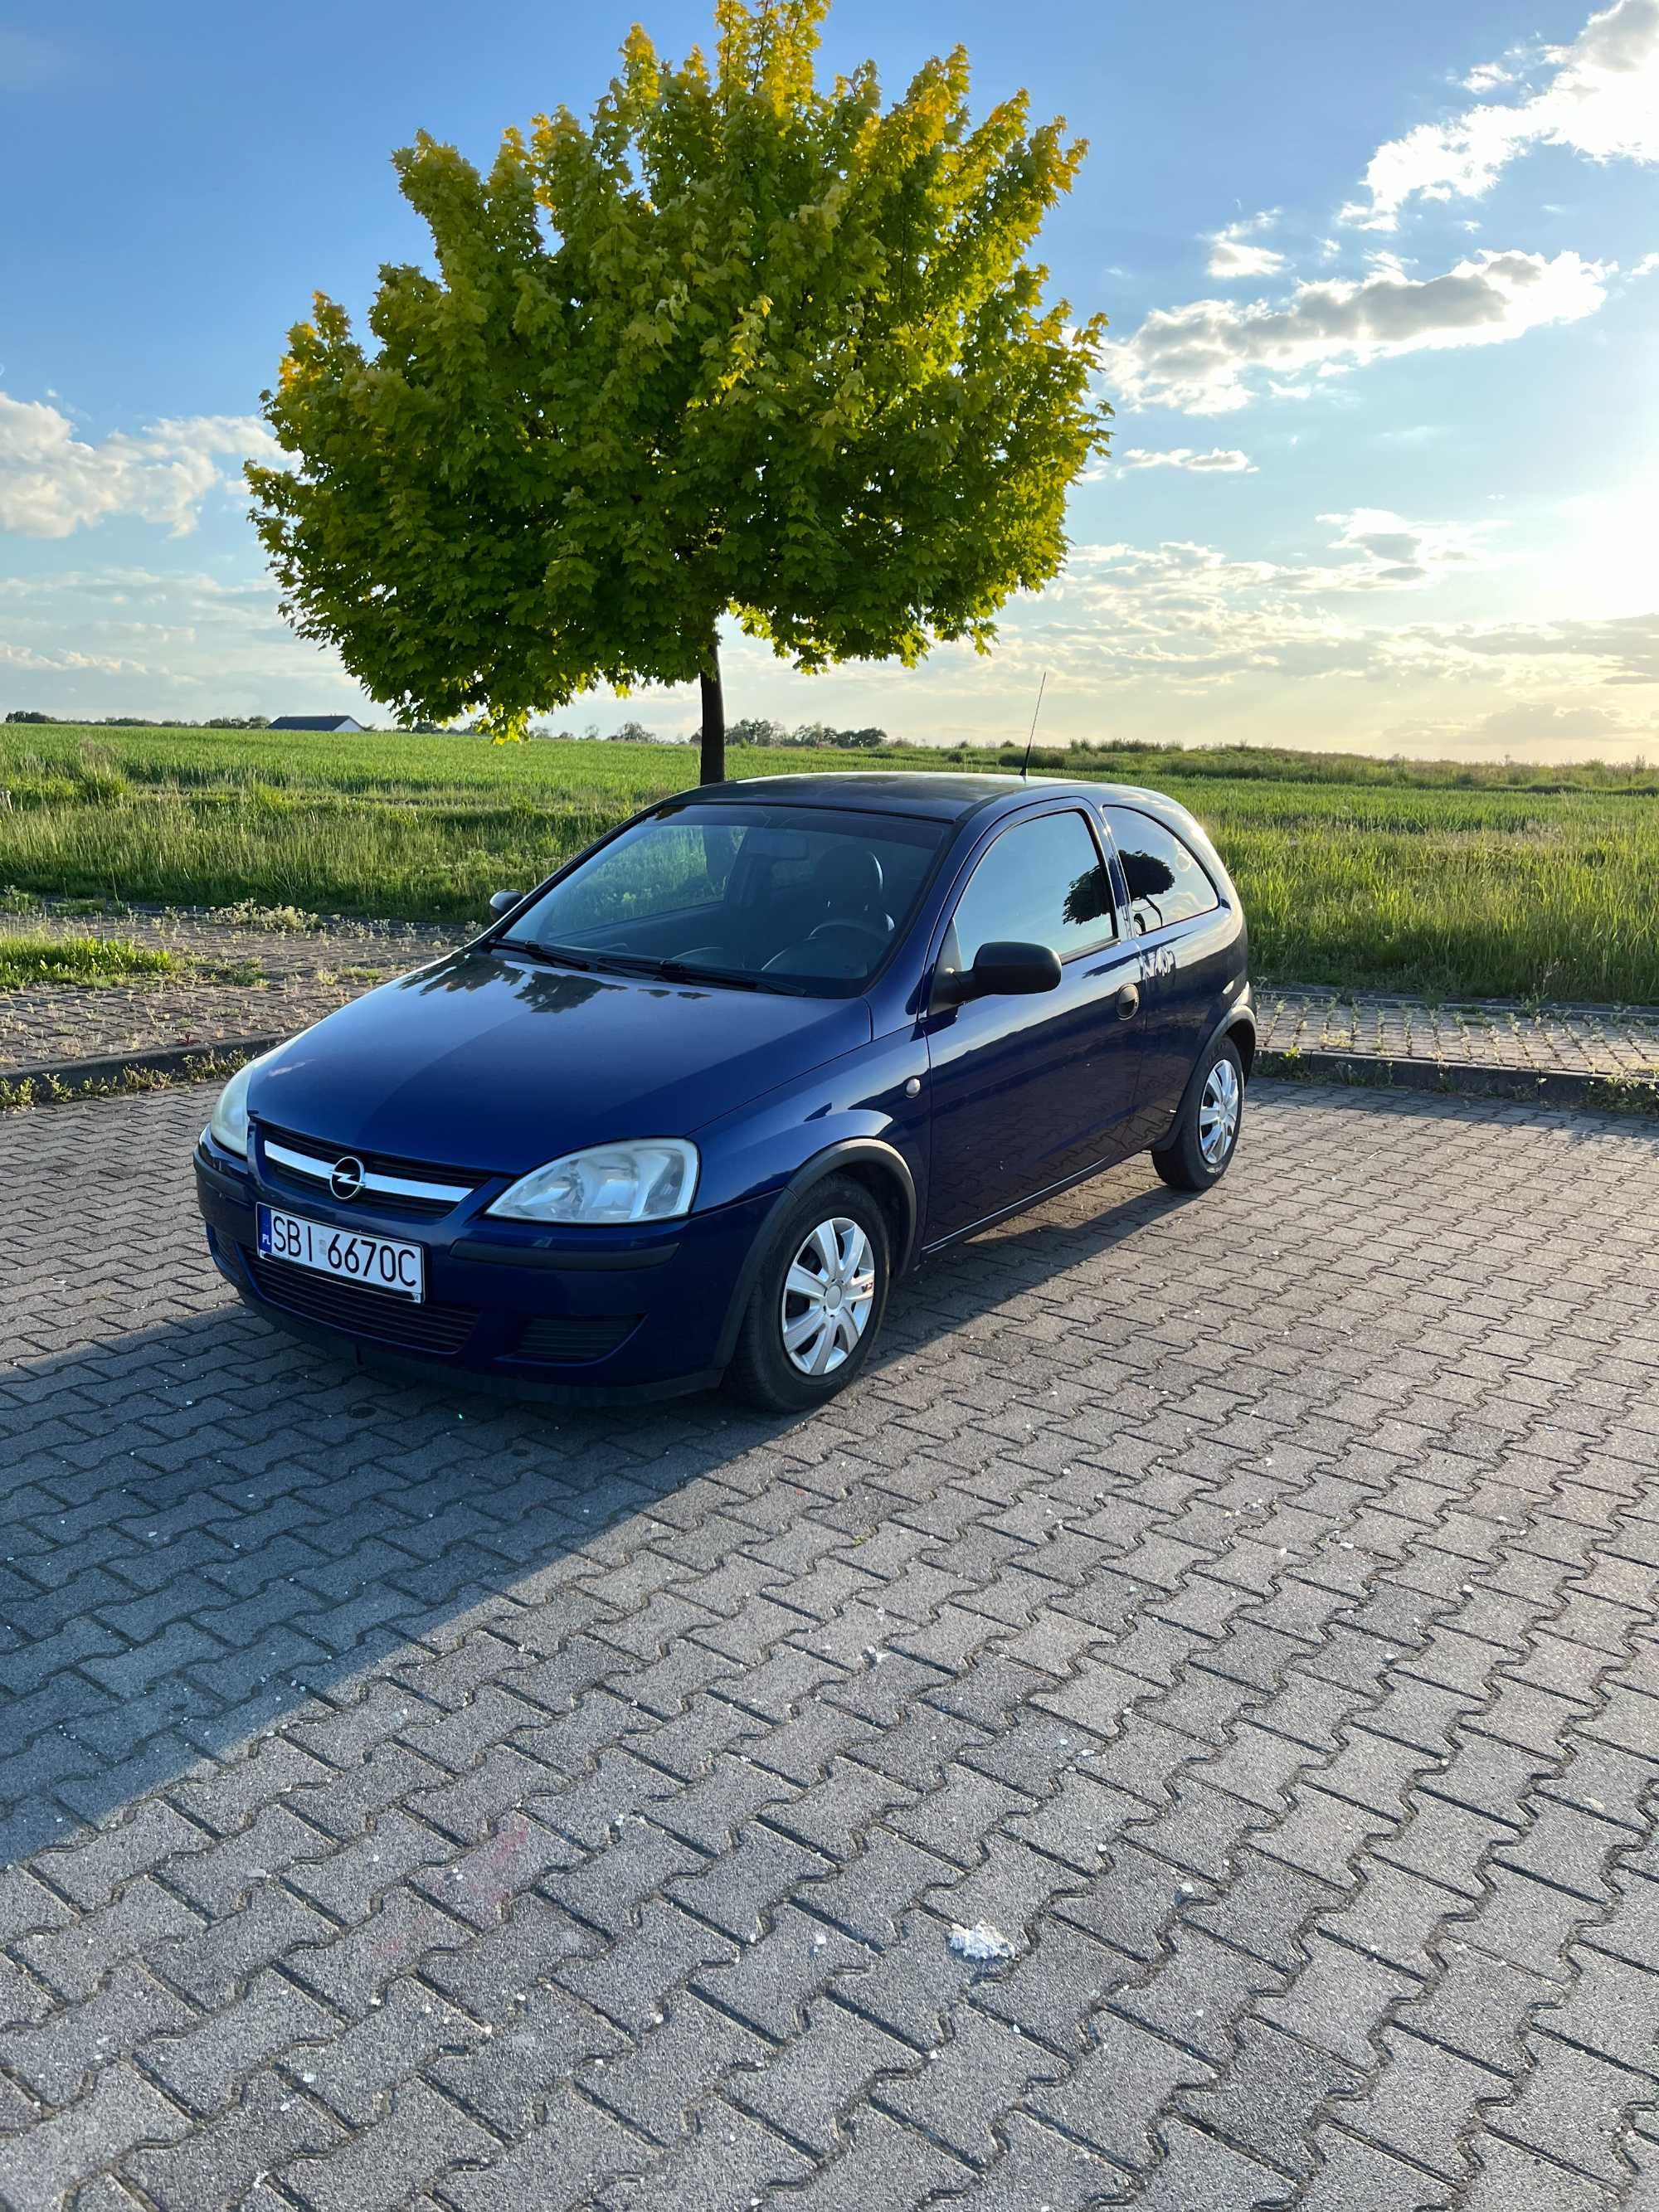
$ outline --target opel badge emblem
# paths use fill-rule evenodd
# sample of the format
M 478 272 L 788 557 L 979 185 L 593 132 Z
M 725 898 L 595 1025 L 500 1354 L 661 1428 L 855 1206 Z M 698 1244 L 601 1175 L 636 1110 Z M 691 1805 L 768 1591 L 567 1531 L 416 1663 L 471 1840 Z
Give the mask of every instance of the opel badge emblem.
M 333 1195 L 342 1201 L 356 1199 L 362 1188 L 365 1173 L 362 1162 L 354 1156 L 345 1156 L 337 1161 L 331 1170 L 330 1187 Z

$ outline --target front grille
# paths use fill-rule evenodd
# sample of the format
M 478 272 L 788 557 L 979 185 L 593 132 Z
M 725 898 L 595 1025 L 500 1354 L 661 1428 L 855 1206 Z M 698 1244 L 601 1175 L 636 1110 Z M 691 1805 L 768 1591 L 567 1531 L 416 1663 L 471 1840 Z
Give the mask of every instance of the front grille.
M 518 1358 L 547 1363 L 572 1364 L 594 1362 L 616 1350 L 637 1325 L 640 1316 L 541 1316 L 526 1323 L 516 1350 Z
M 300 1317 L 353 1335 L 372 1339 L 390 1346 L 443 1355 L 459 1352 L 469 1337 L 477 1316 L 472 1310 L 409 1300 L 383 1291 L 345 1282 L 290 1265 L 263 1260 L 246 1247 L 237 1248 L 246 1274 L 263 1299 Z
M 329 1173 L 337 1160 L 348 1155 L 360 1161 L 368 1176 L 390 1177 L 396 1183 L 433 1186 L 430 1193 L 408 1189 L 384 1192 L 365 1186 L 361 1201 L 375 1211 L 411 1218 L 433 1218 L 447 1214 L 489 1177 L 475 1170 L 417 1161 L 349 1147 L 264 1123 L 259 1126 L 261 1165 L 267 1182 L 301 1195 L 329 1196 Z M 316 1165 L 314 1175 L 295 1164 L 272 1157 L 272 1146 Z

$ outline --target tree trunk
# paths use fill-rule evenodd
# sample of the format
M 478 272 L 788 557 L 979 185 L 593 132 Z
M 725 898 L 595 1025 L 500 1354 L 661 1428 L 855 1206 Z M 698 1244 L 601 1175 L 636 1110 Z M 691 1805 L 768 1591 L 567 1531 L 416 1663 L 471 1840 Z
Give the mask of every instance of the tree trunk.
M 706 659 L 700 674 L 702 715 L 700 781 L 705 785 L 724 781 L 726 775 L 725 738 L 726 731 L 725 712 L 717 635 L 712 633 L 705 648 Z

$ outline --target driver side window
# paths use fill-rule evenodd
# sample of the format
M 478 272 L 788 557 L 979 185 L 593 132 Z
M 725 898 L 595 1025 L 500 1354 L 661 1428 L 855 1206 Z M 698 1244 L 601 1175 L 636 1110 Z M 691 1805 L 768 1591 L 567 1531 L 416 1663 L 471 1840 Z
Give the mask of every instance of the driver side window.
M 958 902 L 952 927 L 956 948 L 947 964 L 967 970 L 984 944 L 1000 940 L 1037 943 L 1053 951 L 1062 961 L 1113 940 L 1116 934 L 1115 908 L 1109 874 L 1091 829 L 1081 812 L 1064 811 L 1014 824 L 999 836 L 980 860 Z

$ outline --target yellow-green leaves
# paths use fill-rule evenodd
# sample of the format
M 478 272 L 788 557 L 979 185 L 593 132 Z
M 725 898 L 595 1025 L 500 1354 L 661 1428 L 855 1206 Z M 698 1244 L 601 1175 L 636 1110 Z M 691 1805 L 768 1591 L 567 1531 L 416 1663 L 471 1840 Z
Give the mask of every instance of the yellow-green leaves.
M 805 669 L 856 657 L 915 660 L 941 638 L 987 643 L 1007 595 L 1042 583 L 1061 562 L 1066 491 L 1107 430 L 1088 386 L 1102 325 L 1041 301 L 1042 270 L 1027 254 L 1083 153 L 1056 123 L 1030 130 L 1023 94 L 970 122 L 967 58 L 959 49 L 921 69 L 904 98 L 884 111 L 872 65 L 821 90 L 813 69 L 826 0 L 718 0 L 715 64 L 662 62 L 641 29 L 629 34 L 618 76 L 586 125 L 562 108 L 506 137 L 488 175 L 424 134 L 396 158 L 400 186 L 430 228 L 437 272 L 383 269 L 366 356 L 341 308 L 323 298 L 295 331 L 265 414 L 294 466 L 249 469 L 258 526 L 302 632 L 332 642 L 367 689 L 408 720 L 478 714 L 501 738 L 590 684 L 692 679 L 723 613 Z

